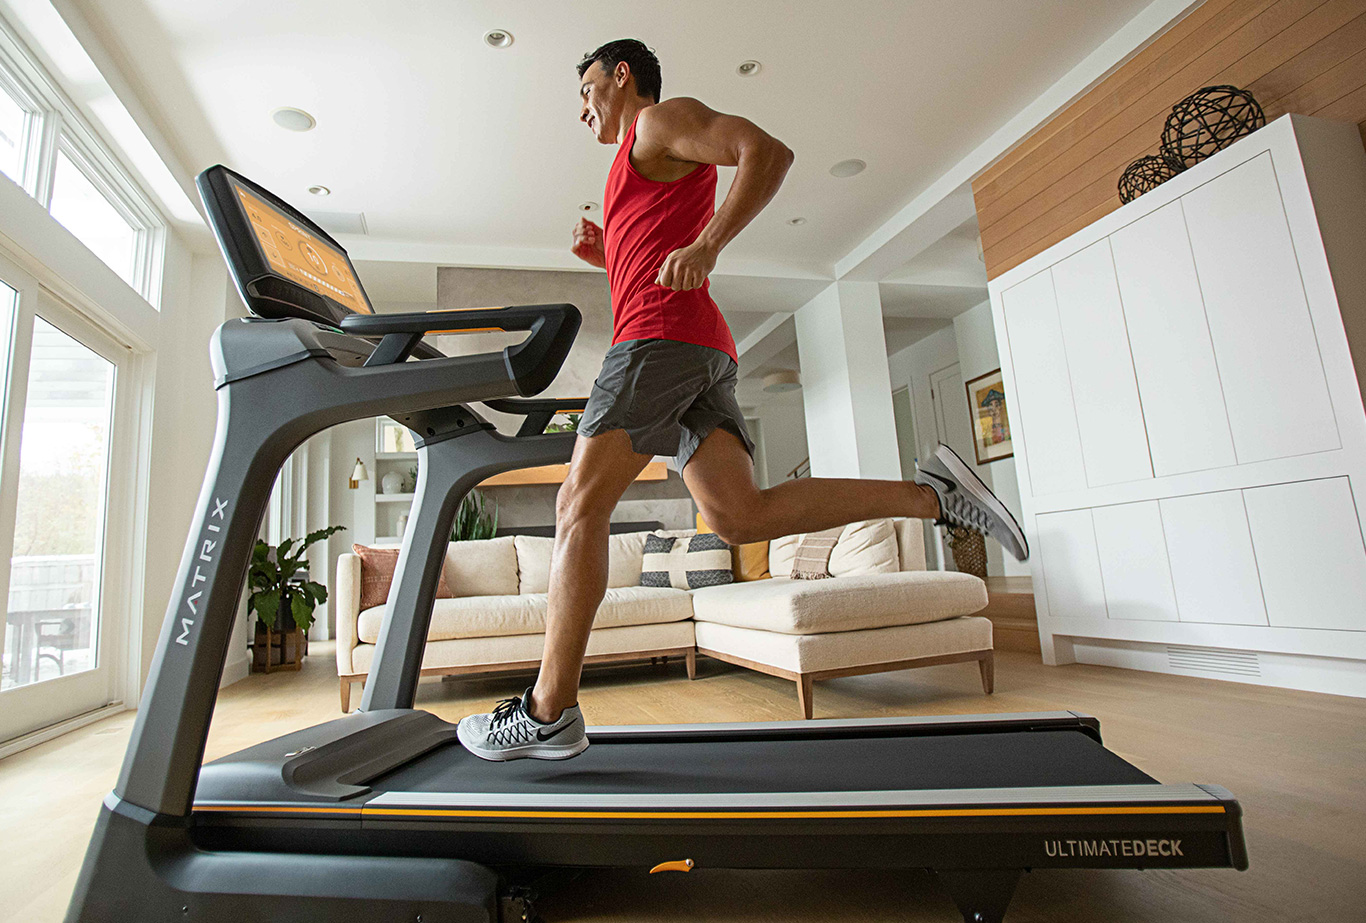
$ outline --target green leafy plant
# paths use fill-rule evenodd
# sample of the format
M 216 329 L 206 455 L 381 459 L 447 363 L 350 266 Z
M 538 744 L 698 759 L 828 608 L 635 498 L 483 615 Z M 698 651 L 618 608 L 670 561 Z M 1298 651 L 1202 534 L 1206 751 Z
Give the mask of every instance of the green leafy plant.
M 582 417 L 582 413 L 569 413 L 564 415 L 567 422 L 561 423 L 553 423 L 547 426 L 544 433 L 577 432 L 579 424 Z
M 483 494 L 477 491 L 471 491 L 462 501 L 457 511 L 451 536 L 451 541 L 481 540 L 494 538 L 497 529 L 498 515 L 496 503 L 488 501 Z
M 294 627 L 307 630 L 314 621 L 313 613 L 316 605 L 328 599 L 326 587 L 309 579 L 309 569 L 304 557 L 310 546 L 345 528 L 341 526 L 331 526 L 307 534 L 303 540 L 286 539 L 276 548 L 259 539 L 255 544 L 248 574 L 248 608 L 270 629 L 275 629 L 283 614 L 291 619 Z

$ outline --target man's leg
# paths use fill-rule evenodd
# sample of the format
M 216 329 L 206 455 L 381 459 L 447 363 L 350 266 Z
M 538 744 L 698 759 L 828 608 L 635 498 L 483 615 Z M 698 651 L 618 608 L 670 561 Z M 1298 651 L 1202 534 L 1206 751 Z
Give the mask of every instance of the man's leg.
M 940 518 L 940 503 L 932 489 L 910 481 L 892 480 L 810 478 L 791 480 L 767 489 L 759 489 L 755 481 L 752 461 L 740 438 L 720 426 L 706 436 L 683 468 L 682 477 L 709 527 L 732 545 L 761 541 L 802 532 L 813 532 L 853 522 L 884 517 Z
M 652 458 L 634 451 L 626 431 L 616 429 L 577 439 L 567 478 L 557 493 L 556 534 L 551 565 L 546 637 L 542 663 L 529 708 L 532 718 L 546 722 L 557 720 L 563 710 L 576 703 L 583 660 L 594 617 L 605 594 L 608 574 L 609 518 L 619 499 Z

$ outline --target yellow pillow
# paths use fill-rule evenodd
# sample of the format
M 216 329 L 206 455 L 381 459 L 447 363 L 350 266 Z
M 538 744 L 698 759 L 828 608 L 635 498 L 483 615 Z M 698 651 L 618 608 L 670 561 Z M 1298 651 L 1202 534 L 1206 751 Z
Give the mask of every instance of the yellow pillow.
M 746 582 L 770 578 L 769 561 L 769 543 L 766 541 L 732 546 L 732 565 L 733 575 L 736 582 Z M 699 512 L 696 517 L 696 528 L 698 533 L 712 533 Z

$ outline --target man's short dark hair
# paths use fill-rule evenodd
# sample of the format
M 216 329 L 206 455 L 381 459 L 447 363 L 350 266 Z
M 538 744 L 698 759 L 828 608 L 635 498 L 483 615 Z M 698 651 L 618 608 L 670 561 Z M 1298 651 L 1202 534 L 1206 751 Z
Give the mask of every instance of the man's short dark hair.
M 601 62 L 603 67 L 610 72 L 614 70 L 617 64 L 624 61 L 629 65 L 631 73 L 635 80 L 638 94 L 652 98 L 657 104 L 660 100 L 662 78 L 659 61 L 654 52 L 643 43 L 634 39 L 619 39 L 605 44 L 587 54 L 577 66 L 578 74 L 581 78 L 594 62 Z

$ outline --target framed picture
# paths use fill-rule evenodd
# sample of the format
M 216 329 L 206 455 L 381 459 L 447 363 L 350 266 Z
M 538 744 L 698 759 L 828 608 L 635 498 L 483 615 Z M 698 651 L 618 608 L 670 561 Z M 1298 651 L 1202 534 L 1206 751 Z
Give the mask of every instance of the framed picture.
M 977 465 L 981 465 L 1013 456 L 1013 446 L 1007 410 L 1007 400 L 1000 368 L 994 371 L 974 379 L 966 383 L 967 397 L 971 415 Z

